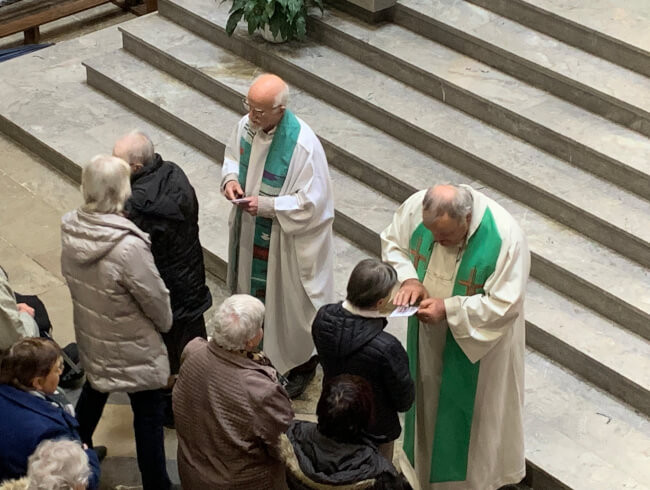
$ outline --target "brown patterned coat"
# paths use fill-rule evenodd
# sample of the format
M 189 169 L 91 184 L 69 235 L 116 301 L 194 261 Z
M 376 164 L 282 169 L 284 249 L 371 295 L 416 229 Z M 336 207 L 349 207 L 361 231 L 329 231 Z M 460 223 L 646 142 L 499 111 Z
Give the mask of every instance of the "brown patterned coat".
M 286 488 L 284 467 L 278 450 L 279 437 L 286 431 L 293 417 L 291 403 L 285 390 L 278 384 L 275 368 L 261 365 L 239 354 L 222 349 L 213 342 L 196 338 L 186 346 L 178 380 L 173 390 L 173 406 L 179 443 L 178 452 L 178 466 L 183 488 L 190 490 L 214 489 L 243 490 L 273 490 Z

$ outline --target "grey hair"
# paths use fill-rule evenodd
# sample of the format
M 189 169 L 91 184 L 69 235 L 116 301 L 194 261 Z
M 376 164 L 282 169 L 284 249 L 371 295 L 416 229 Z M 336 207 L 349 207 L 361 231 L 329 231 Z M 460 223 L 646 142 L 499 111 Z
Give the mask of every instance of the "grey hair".
M 451 218 L 457 221 L 463 220 L 472 212 L 473 206 L 473 197 L 471 191 L 465 187 L 449 184 L 445 184 L 455 189 L 455 192 L 450 200 L 439 193 L 435 192 L 436 187 L 430 188 L 426 193 L 423 200 L 423 210 L 432 213 L 434 218 L 438 218 L 447 214 Z
M 137 164 L 139 163 L 145 166 L 153 162 L 154 156 L 154 146 L 152 141 L 146 133 L 138 130 L 132 130 L 127 136 L 132 138 L 133 143 L 129 145 L 124 156 L 128 164 Z
M 28 490 L 72 490 L 75 486 L 82 485 L 86 486 L 91 472 L 87 455 L 79 442 L 71 440 L 44 440 L 37 447 L 33 454 L 29 457 L 27 475 L 29 481 Z
M 347 300 L 355 306 L 361 308 L 367 308 L 375 306 L 377 302 L 389 295 L 397 281 L 397 274 L 394 268 L 390 264 L 374 259 L 366 259 L 359 262 L 353 270 L 350 276 L 347 287 Z
M 235 351 L 244 349 L 248 341 L 256 336 L 258 332 L 262 327 L 264 319 L 265 309 L 264 304 L 258 299 L 252 296 L 244 294 L 235 294 L 224 301 L 215 315 L 215 328 L 212 336 L 212 340 L 223 349 Z
M 289 101 L 289 86 L 285 83 L 283 89 L 277 94 L 276 95 L 274 102 L 274 106 L 281 106 L 286 107 Z
M 288 105 L 289 99 L 289 92 L 290 92 L 288 84 L 283 80 L 282 80 L 284 84 L 283 89 L 275 96 L 274 103 L 274 107 L 282 106 L 285 107 Z M 251 84 L 251 86 L 254 84 L 262 77 L 271 74 L 269 73 L 262 73 L 256 77 Z
M 81 189 L 85 203 L 82 209 L 86 211 L 107 214 L 121 212 L 131 193 L 130 180 L 130 166 L 123 160 L 114 156 L 104 155 L 97 155 L 83 168 Z

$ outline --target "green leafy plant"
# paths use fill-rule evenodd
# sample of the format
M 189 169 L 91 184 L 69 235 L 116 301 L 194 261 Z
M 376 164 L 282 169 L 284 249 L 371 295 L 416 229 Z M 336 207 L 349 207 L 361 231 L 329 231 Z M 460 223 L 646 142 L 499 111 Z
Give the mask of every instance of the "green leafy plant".
M 304 39 L 306 32 L 307 11 L 309 7 L 316 6 L 323 12 L 323 0 L 233 0 L 226 26 L 227 35 L 231 36 L 242 17 L 247 21 L 249 34 L 253 34 L 258 29 L 264 29 L 267 25 L 273 35 L 288 40 L 296 39 L 300 40 Z

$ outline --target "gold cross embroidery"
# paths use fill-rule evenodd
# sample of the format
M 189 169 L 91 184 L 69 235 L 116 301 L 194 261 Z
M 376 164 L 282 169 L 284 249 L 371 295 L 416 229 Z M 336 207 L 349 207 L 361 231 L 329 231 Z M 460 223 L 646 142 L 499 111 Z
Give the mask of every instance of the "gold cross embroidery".
M 410 253 L 411 253 L 413 259 L 413 263 L 416 270 L 416 272 L 421 261 L 425 261 L 428 259 L 427 258 L 419 253 L 419 251 L 421 247 L 423 239 L 420 235 L 414 249 L 410 249 Z
M 466 296 L 471 296 L 475 295 L 478 291 L 480 289 L 485 285 L 483 284 L 477 284 L 473 282 L 476 278 L 477 269 L 475 267 L 471 269 L 469 278 L 466 280 L 459 280 L 458 283 L 459 284 L 466 287 Z

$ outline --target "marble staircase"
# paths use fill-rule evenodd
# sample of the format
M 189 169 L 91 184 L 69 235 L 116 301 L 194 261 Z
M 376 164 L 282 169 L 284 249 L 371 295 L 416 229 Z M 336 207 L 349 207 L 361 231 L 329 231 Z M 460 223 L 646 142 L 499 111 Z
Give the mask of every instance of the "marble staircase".
M 366 255 L 380 253 L 378 236 L 401 201 L 414 191 L 440 181 L 469 183 L 498 201 L 519 220 L 528 237 L 533 263 L 527 298 L 526 416 L 528 480 L 535 489 L 590 489 L 646 488 L 650 479 L 650 295 L 650 82 L 636 64 L 615 65 L 597 51 L 587 53 L 570 45 L 571 36 L 552 38 L 523 25 L 498 15 L 498 2 L 445 0 L 400 0 L 394 11 L 394 22 L 371 26 L 333 9 L 310 18 L 310 39 L 300 44 L 270 45 L 239 28 L 231 39 L 224 32 L 228 6 L 211 0 L 159 0 L 159 13 L 120 25 L 121 40 L 96 50 L 78 47 L 77 63 L 84 63 L 87 84 L 77 82 L 42 91 L 25 104 L 33 114 L 47 109 L 46 100 L 59 100 L 58 129 L 47 127 L 0 101 L 0 128 L 78 181 L 80 164 L 99 151 L 109 151 L 115 138 L 135 126 L 150 132 L 163 156 L 184 165 L 201 201 L 201 237 L 209 270 L 223 279 L 227 254 L 227 217 L 231 206 L 219 195 L 217 185 L 225 141 L 243 110 L 240 103 L 253 77 L 264 70 L 278 73 L 291 84 L 291 107 L 316 130 L 328 154 L 336 198 L 336 290 L 343 292 L 351 266 Z M 516 0 L 518 4 L 551 4 L 548 0 Z M 52 73 L 68 66 L 53 59 Z
M 648 137 L 532 85 L 451 50 L 406 28 L 408 21 L 373 28 L 334 10 L 311 19 L 311 39 L 297 50 L 285 45 L 271 46 L 240 31 L 231 39 L 223 32 L 228 9 L 203 0 L 163 0 L 158 17 L 122 25 L 123 51 L 85 61 L 88 83 L 210 155 L 221 157 L 228 133 L 243 111 L 240 102 L 253 75 L 264 69 L 282 75 L 292 86 L 292 107 L 309 122 L 324 143 L 332 169 L 336 201 L 335 230 L 359 248 L 378 254 L 378 235 L 401 200 L 421 186 L 423 173 L 434 179 L 473 183 L 504 204 L 521 222 L 530 239 L 534 263 L 527 304 L 528 345 L 572 371 L 647 416 L 650 408 L 649 379 L 637 369 L 649 360 L 648 307 L 645 296 L 650 260 L 645 226 L 650 215 L 647 156 L 650 149 Z M 551 475 L 561 488 L 569 477 L 560 478 L 529 457 L 532 473 Z M 449 66 L 454 64 L 488 76 L 455 76 Z M 612 277 L 624 278 L 617 291 Z

